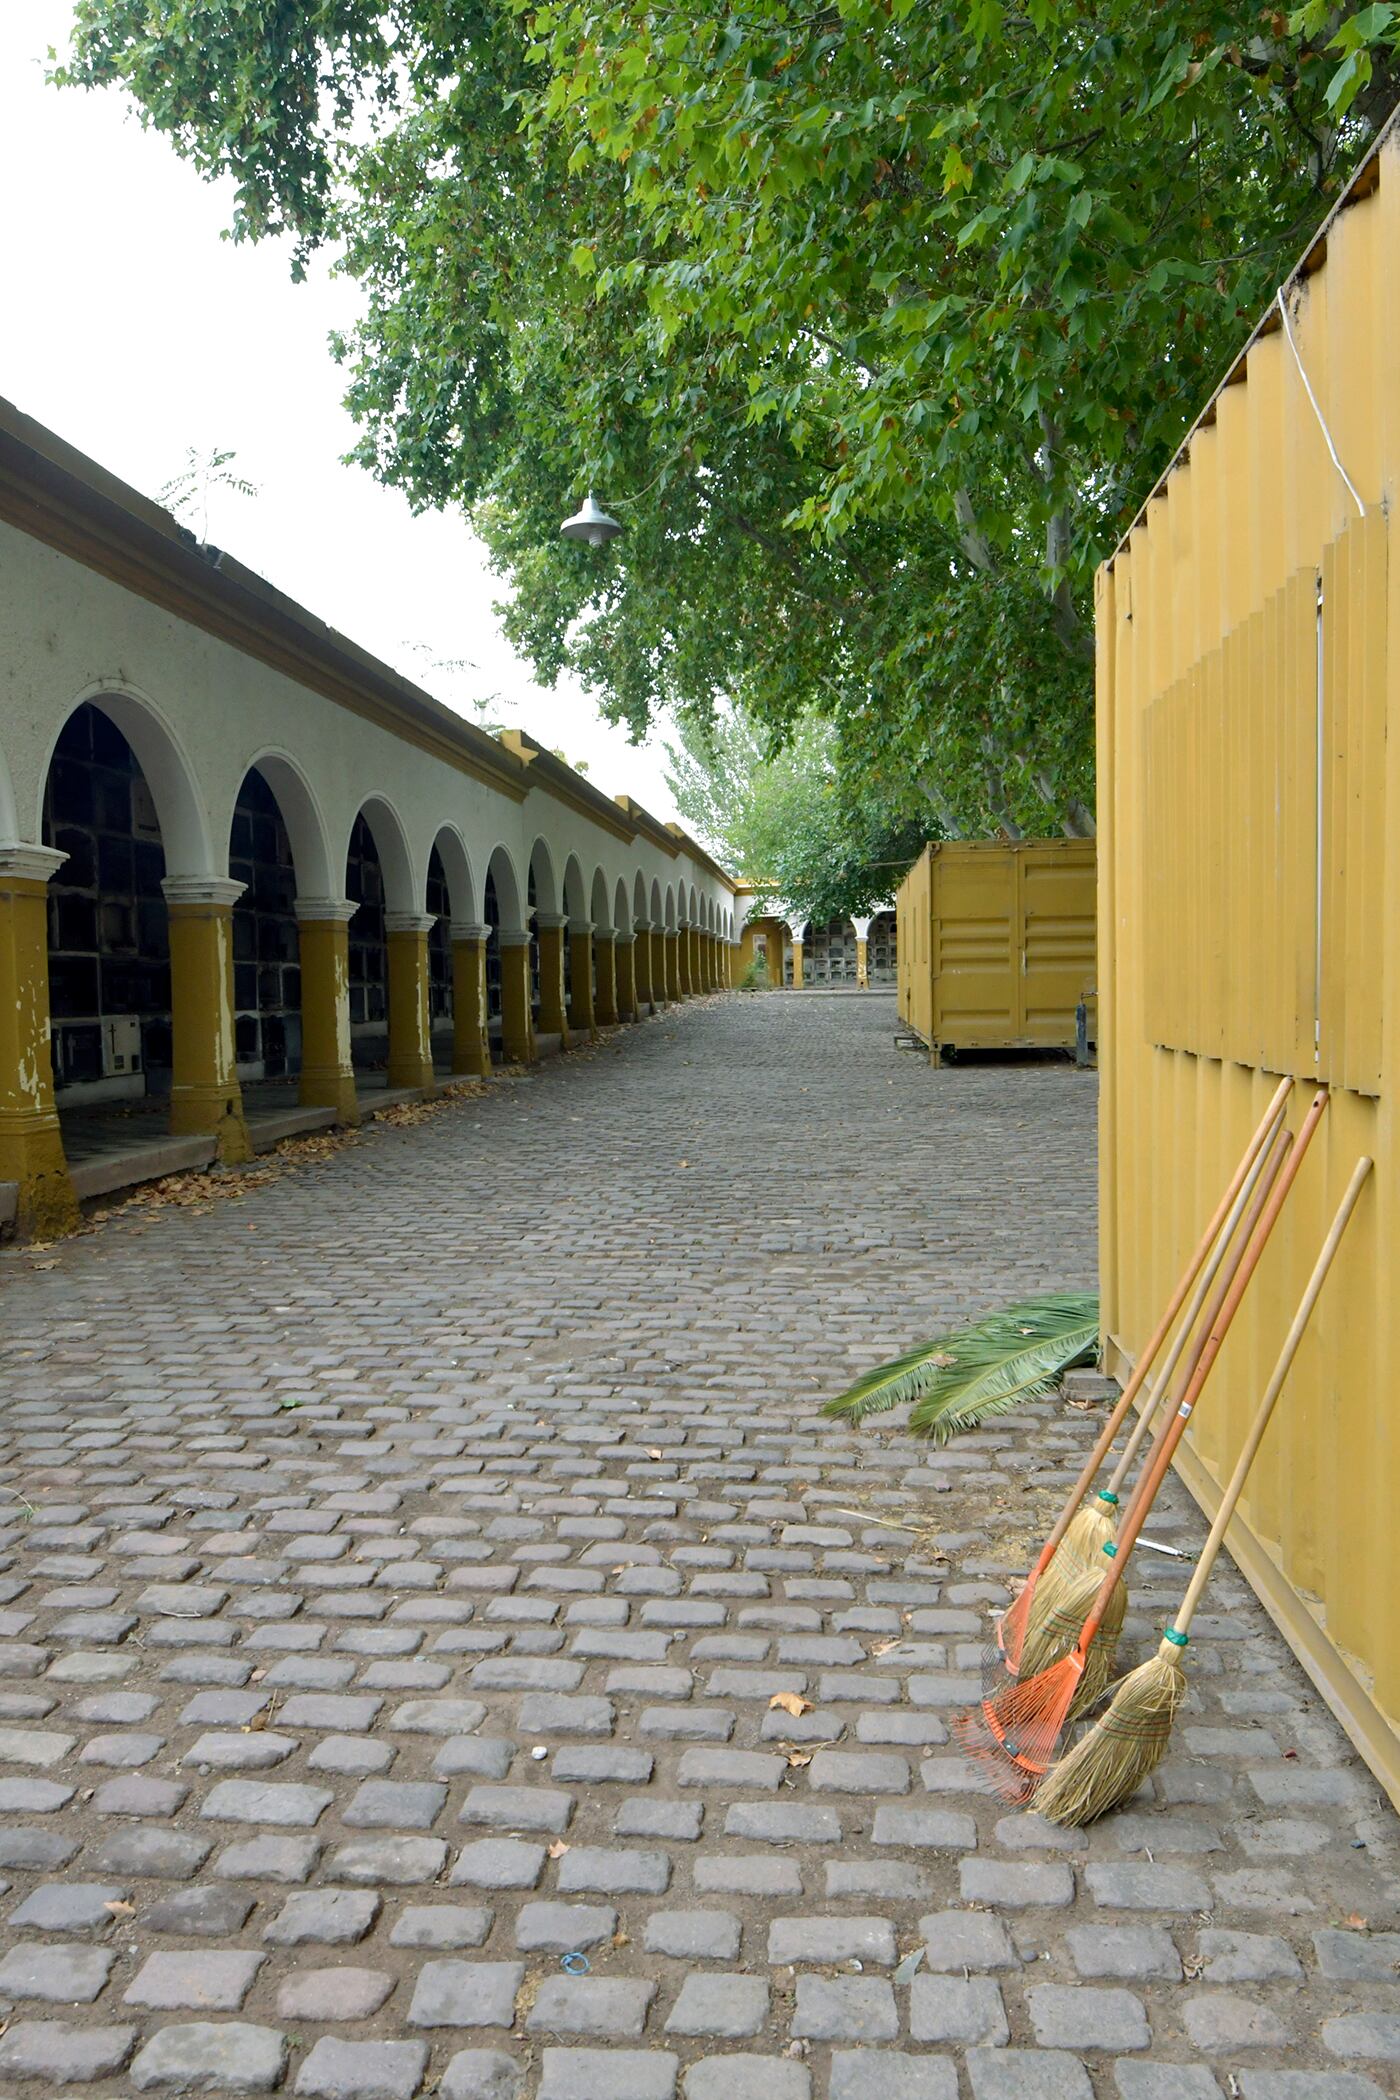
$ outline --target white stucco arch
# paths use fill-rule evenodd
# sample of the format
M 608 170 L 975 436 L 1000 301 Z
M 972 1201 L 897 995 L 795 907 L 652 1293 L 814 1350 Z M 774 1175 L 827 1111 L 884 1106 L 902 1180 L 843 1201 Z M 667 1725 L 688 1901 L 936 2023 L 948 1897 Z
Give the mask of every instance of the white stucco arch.
M 426 863 L 422 882 L 416 879 L 403 823 L 394 805 L 381 794 L 372 794 L 363 801 L 356 815 L 363 816 L 373 839 L 384 880 L 384 905 L 388 912 L 421 913 L 426 879 Z M 347 833 L 341 862 L 342 874 L 349 854 L 350 837 Z
M 624 934 L 632 932 L 632 916 L 629 909 L 627 884 L 624 877 L 619 877 L 615 887 L 613 903 L 613 922 L 615 931 Z
M 572 922 L 582 922 L 590 917 L 587 894 L 582 867 L 576 854 L 570 853 L 566 859 L 564 871 L 562 909 Z
M 664 927 L 664 905 L 659 879 L 654 878 L 651 885 L 650 902 L 650 919 L 653 927 Z
M 75 696 L 55 725 L 39 775 L 33 837 L 41 840 L 44 794 L 58 739 L 73 714 L 84 704 L 93 704 L 117 726 L 133 751 L 154 801 L 168 876 L 223 876 L 228 868 L 226 855 L 215 855 L 204 801 L 193 769 L 173 725 L 145 692 L 118 680 L 100 680 Z
M 544 912 L 559 912 L 559 887 L 556 875 L 554 857 L 548 842 L 543 836 L 537 836 L 531 847 L 528 864 L 529 877 L 533 877 L 534 891 L 534 908 Z
M 668 883 L 665 890 L 664 903 L 664 927 L 667 932 L 675 931 L 677 927 L 677 918 L 675 892 L 673 886 Z
M 648 920 L 648 899 L 645 875 L 639 868 L 634 877 L 632 892 L 632 921 L 634 927 L 639 924 Z
M 591 887 L 589 913 L 596 931 L 606 933 L 613 931 L 613 926 L 607 879 L 600 865 L 594 871 Z
M 488 856 L 486 874 L 483 880 L 483 912 L 485 880 L 489 878 L 495 891 L 500 929 L 506 932 L 524 931 L 524 889 L 508 850 L 502 845 L 497 845 Z
M 0 749 L 0 845 L 19 843 L 18 812 L 11 778 L 4 752 Z M 29 843 L 39 843 L 37 838 Z
M 448 892 L 450 919 L 463 924 L 475 923 L 478 919 L 477 890 L 465 841 L 455 824 L 448 823 L 441 825 L 432 842 L 441 862 Z
M 255 769 L 263 776 L 277 803 L 290 845 L 298 897 L 303 900 L 339 898 L 344 889 L 344 865 L 333 869 L 325 820 L 314 789 L 297 761 L 286 751 L 268 747 L 249 760 L 239 783 L 239 793 L 249 773 Z M 226 841 L 231 837 L 234 808 L 230 807 L 224 833 Z M 230 850 L 226 844 L 225 870 Z

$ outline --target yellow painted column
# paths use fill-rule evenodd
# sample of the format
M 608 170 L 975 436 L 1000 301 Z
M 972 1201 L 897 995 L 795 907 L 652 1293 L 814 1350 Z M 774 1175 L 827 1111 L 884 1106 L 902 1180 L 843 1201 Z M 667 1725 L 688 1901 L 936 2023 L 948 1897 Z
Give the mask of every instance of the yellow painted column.
M 682 996 L 679 955 L 680 937 L 677 929 L 667 929 L 664 935 L 665 977 L 666 994 L 669 999 L 679 1001 Z
M 201 876 L 169 876 L 161 883 L 168 906 L 172 1027 L 172 1082 L 169 1127 L 172 1135 L 209 1135 L 215 1139 L 217 1159 L 229 1165 L 252 1157 L 235 1063 L 232 954 L 232 906 L 246 886 L 231 879 Z
M 595 1014 L 597 1023 L 602 1026 L 616 1025 L 619 1019 L 615 943 L 612 931 L 595 931 L 593 938 L 596 962 Z
M 385 913 L 388 974 L 388 1016 L 389 1032 L 387 1078 L 390 1088 L 412 1088 L 431 1091 L 435 1088 L 430 1039 L 428 935 L 436 921 L 432 915 L 392 911 Z
M 659 922 L 653 922 L 649 938 L 650 942 L 652 999 L 654 1007 L 664 1004 L 669 997 L 668 952 L 667 940 L 664 928 Z
M 588 920 L 574 920 L 569 925 L 571 998 L 569 1017 L 572 1027 L 581 1033 L 592 1035 L 595 1027 L 595 1009 L 593 979 L 593 922 Z
M 330 1106 L 341 1123 L 354 1126 L 360 1120 L 352 1061 L 348 987 L 348 924 L 358 906 L 340 899 L 298 899 L 296 903 L 301 991 L 302 1054 L 298 1097 L 303 1106 Z
M 869 988 L 868 937 L 858 936 L 856 944 L 857 958 L 857 985 L 861 988 Z
M 488 1076 L 492 1069 L 488 1027 L 486 950 L 489 928 L 486 924 L 452 921 L 450 927 L 453 985 L 453 1073 L 471 1076 Z
M 642 1007 L 650 1008 L 653 1003 L 652 937 L 650 923 L 640 919 L 634 925 L 633 964 L 634 987 L 639 1016 Z
M 705 981 L 707 990 L 712 991 L 718 988 L 719 979 L 717 963 L 718 945 L 716 936 L 708 932 L 704 937 Z
M 678 996 L 682 998 L 690 997 L 694 989 L 691 965 L 690 934 L 691 930 L 686 922 L 682 921 L 679 925 L 676 938 L 677 984 Z
M 697 924 L 692 929 L 691 937 L 692 953 L 692 974 L 693 986 L 696 992 L 703 992 L 708 989 L 704 970 L 705 936 Z
M 802 927 L 794 928 L 792 939 L 793 972 L 792 988 L 796 990 L 803 988 L 803 952 Z
M 565 929 L 568 923 L 566 915 L 536 910 L 534 915 L 539 947 L 540 1000 L 538 1028 L 541 1035 L 558 1034 L 562 1050 L 568 1050 L 571 1041 L 570 1026 L 571 1014 L 566 1010 L 564 960 Z
M 79 1223 L 79 1210 L 68 1171 L 54 1099 L 48 974 L 47 889 L 49 878 L 68 856 L 44 846 L 0 846 L 0 1180 L 17 1184 L 16 1229 L 43 1240 L 68 1232 Z
M 537 1057 L 531 1002 L 529 934 L 522 930 L 507 931 L 497 928 L 497 937 L 501 964 L 502 1032 L 502 1057 L 509 1063 L 533 1063 Z
M 639 1017 L 636 983 L 636 964 L 638 944 L 631 932 L 622 932 L 614 936 L 616 1000 L 618 1020 L 625 1023 L 635 1023 Z

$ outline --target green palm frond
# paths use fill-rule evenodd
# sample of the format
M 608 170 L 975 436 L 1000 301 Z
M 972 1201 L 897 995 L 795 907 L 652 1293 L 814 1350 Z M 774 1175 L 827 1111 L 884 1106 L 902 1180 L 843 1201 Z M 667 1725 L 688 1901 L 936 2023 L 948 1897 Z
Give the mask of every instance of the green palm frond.
M 937 1444 L 1055 1388 L 1065 1370 L 1094 1356 L 1098 1340 L 1098 1300 L 1093 1293 L 1064 1293 L 1037 1298 L 1006 1309 L 965 1330 L 941 1337 L 867 1373 L 845 1392 L 824 1404 L 823 1413 L 856 1421 L 913 1399 L 909 1427 Z

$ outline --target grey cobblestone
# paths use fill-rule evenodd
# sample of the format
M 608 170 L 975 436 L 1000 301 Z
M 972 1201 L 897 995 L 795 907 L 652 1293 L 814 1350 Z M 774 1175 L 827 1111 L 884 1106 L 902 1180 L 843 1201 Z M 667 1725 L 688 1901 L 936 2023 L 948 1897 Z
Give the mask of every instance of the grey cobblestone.
M 0 1991 L 13 2009 L 0 2043 L 0 2091 L 280 2092 L 326 2100 L 955 2100 L 1221 2100 L 1229 2074 L 1247 2100 L 1374 2100 L 1391 2080 L 1395 1827 L 1232 1568 L 1219 1570 L 1192 1648 L 1192 1702 L 1171 1754 L 1131 1809 L 1082 1834 L 1060 1832 L 985 1795 L 948 1739 L 950 1711 L 975 1683 L 990 1621 L 1100 1420 L 1041 1401 L 935 1453 L 889 1421 L 855 1433 L 816 1410 L 843 1378 L 930 1333 L 1030 1291 L 1093 1282 L 1092 1078 L 1054 1065 L 931 1071 L 893 1052 L 889 1001 L 778 998 L 699 1003 L 391 1132 L 378 1128 L 233 1203 L 125 1211 L 55 1251 L 52 1276 L 1 1250 L 0 1477 L 38 1512 L 0 1538 Z M 1132 1661 L 1180 1590 L 1157 1566 L 1136 1573 L 1124 1653 Z M 1199 1541 L 1200 1522 L 1173 1483 L 1153 1514 L 1169 1537 Z M 899 1958 L 923 1951 L 911 1985 L 891 1981 Z

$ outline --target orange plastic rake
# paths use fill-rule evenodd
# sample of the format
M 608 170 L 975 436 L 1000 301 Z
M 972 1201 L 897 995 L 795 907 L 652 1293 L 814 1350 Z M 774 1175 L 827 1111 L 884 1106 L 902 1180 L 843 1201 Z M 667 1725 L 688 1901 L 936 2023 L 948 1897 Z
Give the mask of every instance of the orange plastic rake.
M 1132 1549 L 1293 1184 L 1328 1101 L 1327 1089 L 1317 1090 L 1296 1139 L 1271 1188 L 1218 1311 L 1210 1326 L 1179 1406 L 1157 1440 L 1136 1491 L 1118 1540 L 1103 1549 L 1110 1563 L 1074 1648 L 1061 1660 L 1024 1683 L 1011 1683 L 951 1720 L 951 1729 L 960 1749 L 980 1767 L 992 1790 L 1014 1806 L 1029 1800 L 1053 1760 L 1107 1604 L 1124 1573 Z
M 1283 1113 L 1294 1081 L 1286 1077 L 1278 1086 L 1175 1289 L 1158 1324 L 1144 1348 L 1022 1590 L 997 1623 L 996 1640 L 1008 1674 L 1017 1675 L 1036 1588 L 1065 1537 L 1082 1502 L 1149 1375 L 1156 1358 L 1203 1270 L 1206 1289 L 1224 1256 L 1264 1160 L 1264 1153 Z M 1197 1293 L 1163 1370 L 1162 1388 L 1168 1383 L 1203 1302 L 1204 1288 Z

